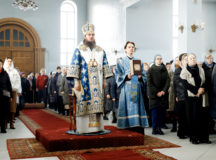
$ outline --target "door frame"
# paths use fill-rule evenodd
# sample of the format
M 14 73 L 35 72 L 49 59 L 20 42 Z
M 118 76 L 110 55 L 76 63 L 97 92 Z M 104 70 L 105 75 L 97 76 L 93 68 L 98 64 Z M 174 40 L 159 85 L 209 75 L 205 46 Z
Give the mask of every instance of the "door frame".
M 21 27 L 22 28 L 26 29 L 32 37 L 34 42 L 34 47 L 35 67 L 34 65 L 35 71 L 33 72 L 39 72 L 41 68 L 45 68 L 45 48 L 42 48 L 41 43 L 40 37 L 39 36 L 36 30 L 30 24 L 23 20 L 22 19 L 10 17 L 11 18 L 4 18 L 0 19 L 0 29 L 3 26 L 11 24 L 13 25 L 17 25 Z

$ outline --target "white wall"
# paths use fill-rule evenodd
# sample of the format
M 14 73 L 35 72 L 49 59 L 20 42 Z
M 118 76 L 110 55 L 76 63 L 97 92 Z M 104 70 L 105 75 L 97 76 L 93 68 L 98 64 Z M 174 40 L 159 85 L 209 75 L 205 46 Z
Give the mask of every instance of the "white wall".
M 147 0 L 138 6 L 136 5 L 128 8 L 126 14 L 126 40 L 133 41 L 136 43 L 137 49 L 135 56 L 139 58 L 144 62 L 151 62 L 156 54 L 161 54 L 164 62 L 170 61 L 172 58 L 172 0 Z
M 72 0 L 77 4 L 78 12 L 78 44 L 83 38 L 81 30 L 82 25 L 88 22 L 95 24 L 96 30 L 96 38 L 97 44 L 104 48 L 108 55 L 109 62 L 111 65 L 116 63 L 116 58 L 124 55 L 123 51 L 123 47 L 126 41 L 127 40 L 134 41 L 138 48 L 135 56 L 142 59 L 145 62 L 149 62 L 153 60 L 154 55 L 159 54 L 163 55 L 164 62 L 169 61 L 172 57 L 172 0 L 142 0 L 142 3 L 138 3 L 126 9 L 125 9 L 121 0 Z M 21 18 L 26 21 L 34 27 L 38 33 L 41 39 L 42 47 L 46 48 L 46 67 L 48 71 L 55 70 L 56 66 L 60 64 L 60 6 L 63 0 L 35 0 L 35 2 L 39 4 L 39 10 L 35 11 L 26 11 L 26 12 L 16 9 L 11 6 L 12 0 L 10 1 L 0 0 L 0 18 L 13 17 Z M 205 50 L 207 51 L 211 48 L 216 50 L 216 16 L 216 2 L 204 2 L 203 5 L 204 20 L 206 27 L 204 31 L 205 35 Z M 118 54 L 116 55 L 112 52 L 113 48 L 118 50 Z
M 203 3 L 203 14 L 205 25 L 205 31 L 204 29 L 205 35 L 205 41 L 204 39 L 205 52 L 207 53 L 209 49 L 211 49 L 216 50 L 216 6 L 216 2 L 207 2 Z M 216 60 L 216 51 L 212 54 L 214 55 L 214 60 Z
M 121 4 L 119 0 L 88 0 L 88 19 L 89 23 L 93 23 L 95 26 L 95 33 L 96 43 L 102 47 L 106 51 L 108 59 L 110 65 L 112 65 L 116 63 L 116 58 L 120 56 L 123 51 L 122 49 L 125 42 L 125 11 L 122 4 Z M 118 50 L 118 54 L 116 56 L 113 51 L 114 49 Z
M 36 11 L 28 10 L 30 11 L 23 11 L 12 7 L 11 4 L 13 0 L 9 1 L 4 0 L 0 0 L 0 18 L 4 18 L 11 17 L 19 18 L 24 20 L 33 26 L 38 33 L 40 37 L 42 45 L 42 47 L 46 48 L 46 52 L 45 65 L 48 72 L 51 71 L 55 71 L 57 65 L 60 65 L 60 7 L 63 0 L 35 0 L 35 2 L 39 5 L 39 9 Z M 78 41 L 79 41 L 84 38 L 83 37 L 81 30 L 82 25 L 86 23 L 87 17 L 87 0 L 72 0 L 77 4 L 78 14 L 78 27 L 77 25 L 78 31 Z

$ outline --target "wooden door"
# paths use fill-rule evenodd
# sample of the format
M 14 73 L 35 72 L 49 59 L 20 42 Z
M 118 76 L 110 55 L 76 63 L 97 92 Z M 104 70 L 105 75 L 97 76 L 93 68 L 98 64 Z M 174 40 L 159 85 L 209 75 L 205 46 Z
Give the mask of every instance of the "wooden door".
M 35 63 L 34 44 L 33 39 L 27 30 L 17 25 L 13 25 L 9 24 L 9 25 L 2 26 L 0 29 L 0 58 L 4 60 L 7 57 L 12 57 L 12 58 L 14 62 L 14 66 L 20 70 L 21 71 L 26 73 L 27 74 L 30 72 L 35 72 Z
M 6 57 L 11 57 L 11 51 L 1 51 L 0 49 L 0 59 L 2 59 L 4 61 Z

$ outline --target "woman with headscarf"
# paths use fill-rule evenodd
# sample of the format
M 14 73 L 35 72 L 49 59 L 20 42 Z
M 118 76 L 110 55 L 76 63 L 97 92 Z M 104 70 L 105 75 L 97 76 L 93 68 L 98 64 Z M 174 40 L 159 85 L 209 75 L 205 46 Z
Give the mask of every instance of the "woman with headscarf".
M 206 87 L 207 88 L 205 88 L 208 95 L 209 105 L 208 112 L 209 112 L 208 116 L 209 114 L 208 120 L 209 118 L 209 133 L 215 134 L 216 132 L 214 129 L 215 123 L 211 115 L 211 111 L 213 107 L 213 102 L 212 85 L 212 75 L 213 69 L 215 65 L 214 61 L 213 63 L 213 58 L 212 54 L 206 54 L 205 56 L 205 60 L 203 64 L 202 63 L 202 68 L 203 68 L 205 73 L 205 77 L 206 81 L 205 80 Z
M 170 83 L 170 79 L 166 68 L 164 64 L 162 62 L 162 56 L 160 55 L 156 55 L 154 59 L 154 63 L 149 70 L 147 74 L 147 80 L 150 109 L 152 114 L 152 134 L 158 134 L 162 135 L 164 134 L 162 130 L 161 129 L 163 125 L 165 114 L 164 116 L 165 111 L 168 107 L 168 91 Z
M 146 76 L 142 66 L 141 68 L 140 66 L 141 71 L 141 75 L 133 75 L 131 71 L 130 65 L 133 59 L 134 61 L 135 59 L 133 55 L 133 54 L 135 50 L 135 43 L 133 42 L 127 41 L 124 47 L 126 55 L 126 56 L 118 60 L 117 65 L 115 71 L 115 77 L 117 85 L 117 86 L 121 88 L 121 91 L 119 101 L 118 115 L 117 122 L 117 127 L 121 129 L 127 129 L 135 131 L 144 134 L 144 127 L 148 127 L 148 121 L 144 105 L 142 93 L 141 88 L 141 83 L 144 83 L 146 80 Z
M 208 124 L 208 120 L 207 115 L 206 108 L 208 105 L 208 100 L 206 99 L 205 88 L 205 74 L 203 68 L 197 65 L 196 56 L 193 54 L 189 54 L 188 57 L 188 62 L 187 67 L 183 68 L 180 75 L 180 78 L 184 80 L 184 86 L 187 91 L 188 97 L 187 95 L 186 102 L 186 114 L 189 127 L 189 134 L 190 140 L 193 144 L 206 143 L 212 143 L 209 141 Z
M 15 129 L 14 124 L 14 119 L 16 111 L 17 106 L 16 101 L 17 103 L 17 95 L 20 95 L 22 91 L 21 84 L 21 79 L 19 74 L 17 70 L 17 69 L 14 68 L 14 66 L 12 58 L 8 57 L 7 57 L 4 63 L 4 66 L 3 66 L 5 70 L 8 74 L 11 82 L 12 87 L 12 91 L 13 97 L 11 102 L 10 103 L 10 110 L 11 114 L 10 121 L 10 129 Z

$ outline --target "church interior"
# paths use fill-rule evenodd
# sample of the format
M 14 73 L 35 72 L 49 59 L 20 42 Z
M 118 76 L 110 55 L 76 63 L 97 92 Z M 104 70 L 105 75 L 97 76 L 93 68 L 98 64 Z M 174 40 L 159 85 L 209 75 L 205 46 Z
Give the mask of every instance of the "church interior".
M 144 62 L 150 64 L 154 62 L 155 55 L 160 55 L 163 59 L 163 63 L 172 62 L 182 53 L 192 53 L 196 55 L 197 60 L 197 64 L 204 62 L 206 54 L 211 54 L 215 62 L 216 59 L 216 0 L 6 0 L 0 0 L 0 57 L 4 62 L 7 57 L 11 57 L 14 63 L 14 67 L 27 76 L 30 72 L 39 73 L 42 68 L 52 77 L 53 73 L 57 71 L 57 66 L 63 68 L 70 67 L 75 48 L 83 41 L 84 36 L 82 32 L 83 25 L 88 23 L 94 24 L 96 44 L 102 48 L 106 54 L 109 65 L 113 66 L 117 64 L 117 60 L 125 56 L 124 44 L 128 41 L 136 43 L 136 49 L 134 56 Z M 42 109 L 32 109 L 20 110 L 19 116 L 15 118 L 15 129 L 8 128 L 6 134 L 0 133 L 0 159 L 5 160 L 14 159 L 37 160 L 102 160 L 117 159 L 115 160 L 144 159 L 155 159 L 204 160 L 214 160 L 216 156 L 216 133 L 209 135 L 210 144 L 204 144 L 195 145 L 189 142 L 188 139 L 179 139 L 176 133 L 170 131 L 173 124 L 167 123 L 168 129 L 163 129 L 164 135 L 152 135 L 152 127 L 146 127 L 144 131 L 145 133 L 144 140 L 150 147 L 143 148 L 140 146 L 136 147 L 113 145 L 111 150 L 106 144 L 101 146 L 109 148 L 100 151 L 88 147 L 80 150 L 72 151 L 64 151 L 61 147 L 65 147 L 71 145 L 62 140 L 62 128 L 69 128 L 70 116 L 57 114 L 56 108 L 46 107 L 45 111 L 38 111 Z M 117 123 L 112 123 L 112 112 L 108 112 L 107 119 L 103 120 L 104 126 L 113 132 L 117 132 L 111 128 L 116 127 Z M 91 143 L 110 143 L 104 135 L 102 142 L 87 137 L 84 142 L 77 142 L 77 145 L 90 146 Z M 53 149 L 54 142 L 50 143 L 45 141 L 45 137 L 51 142 L 51 135 L 59 133 L 55 139 L 61 138 L 63 144 L 55 144 Z M 43 123 L 44 127 L 54 129 L 47 132 L 43 132 L 40 125 Z M 39 143 L 39 139 L 45 144 L 45 148 Z M 41 114 L 41 119 L 38 119 L 36 114 Z M 59 146 L 60 151 L 54 149 Z M 129 136 L 125 139 L 134 139 Z M 54 120 L 50 116 L 55 116 Z M 116 139 L 120 143 L 124 142 Z M 56 117 L 60 119 L 55 121 Z M 55 130 L 54 127 L 60 128 Z M 49 151 L 44 151 L 48 148 Z

